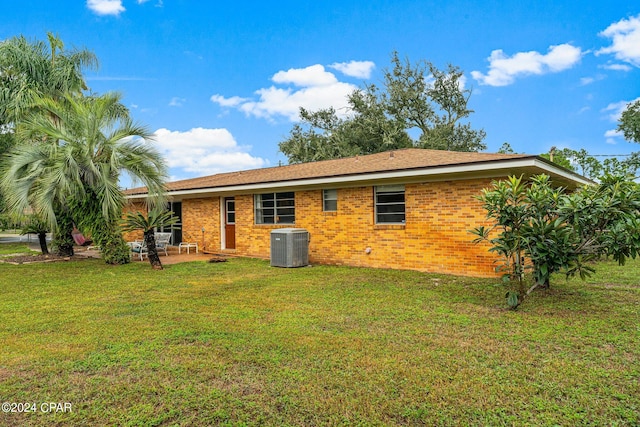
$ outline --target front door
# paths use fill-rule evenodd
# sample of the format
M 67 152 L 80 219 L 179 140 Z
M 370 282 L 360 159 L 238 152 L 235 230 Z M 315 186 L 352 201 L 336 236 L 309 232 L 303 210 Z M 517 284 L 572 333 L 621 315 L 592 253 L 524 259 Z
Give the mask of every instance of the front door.
M 235 201 L 233 197 L 226 197 L 225 200 L 225 249 L 235 249 Z

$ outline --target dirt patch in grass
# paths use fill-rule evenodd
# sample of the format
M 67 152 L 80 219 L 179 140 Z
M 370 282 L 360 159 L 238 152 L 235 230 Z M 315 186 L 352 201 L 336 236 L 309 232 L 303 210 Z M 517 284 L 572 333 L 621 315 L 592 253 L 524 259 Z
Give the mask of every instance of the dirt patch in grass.
M 66 256 L 62 256 L 54 254 L 43 255 L 41 254 L 32 255 L 24 254 L 18 254 L 16 255 L 11 255 L 0 258 L 0 262 L 8 263 L 13 264 L 23 264 L 32 263 L 47 262 L 64 261 L 68 261 L 72 258 Z

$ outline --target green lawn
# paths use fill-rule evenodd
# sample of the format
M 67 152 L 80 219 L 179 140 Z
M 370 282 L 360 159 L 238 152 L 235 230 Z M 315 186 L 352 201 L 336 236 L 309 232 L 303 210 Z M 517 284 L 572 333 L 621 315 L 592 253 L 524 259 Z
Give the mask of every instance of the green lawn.
M 111 268 L 99 260 L 23 265 L 0 264 L 0 402 L 36 402 L 36 414 L 0 413 L 0 425 L 277 425 L 640 425 L 640 261 L 621 268 L 606 263 L 599 266 L 601 273 L 588 284 L 556 278 L 550 290 L 538 292 L 516 312 L 504 310 L 504 289 L 494 281 L 400 271 L 320 266 L 296 269 L 278 269 L 259 259 L 232 259 L 225 264 L 193 263 L 167 266 L 164 271 L 153 271 L 146 262 Z M 41 411 L 42 402 L 71 402 L 72 412 L 54 414 Z
M 31 250 L 25 243 L 21 243 L 15 242 L 17 243 L 4 243 L 0 244 L 0 258 L 7 255 L 22 254 L 37 254 L 38 252 Z

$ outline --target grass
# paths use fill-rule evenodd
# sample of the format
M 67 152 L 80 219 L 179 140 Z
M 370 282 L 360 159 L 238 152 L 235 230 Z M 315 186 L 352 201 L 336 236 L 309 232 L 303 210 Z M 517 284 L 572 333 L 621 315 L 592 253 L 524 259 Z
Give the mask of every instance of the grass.
M 495 281 L 401 271 L 321 266 L 296 269 L 270 268 L 267 261 L 233 258 L 225 264 L 191 263 L 166 266 L 165 271 L 152 271 L 146 262 L 111 268 L 98 260 L 0 267 L 0 401 L 13 402 L 71 402 L 71 413 L 0 414 L 0 425 L 369 425 L 640 425 L 640 260 L 621 268 L 605 262 L 588 284 L 556 278 L 550 290 L 537 292 L 516 312 L 504 310 L 504 288 Z
M 8 255 L 23 254 L 36 254 L 40 252 L 31 250 L 28 245 L 24 243 L 20 243 L 16 242 L 17 243 L 4 243 L 0 244 L 0 257 Z

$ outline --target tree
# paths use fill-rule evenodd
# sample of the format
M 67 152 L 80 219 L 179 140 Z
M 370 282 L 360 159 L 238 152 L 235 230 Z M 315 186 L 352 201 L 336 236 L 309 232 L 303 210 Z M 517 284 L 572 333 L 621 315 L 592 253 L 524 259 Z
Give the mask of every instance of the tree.
M 625 138 L 629 141 L 640 143 L 640 100 L 636 100 L 635 102 L 630 103 L 622 114 L 618 126 L 618 130 L 622 132 Z
M 561 150 L 557 150 L 556 147 L 552 147 L 548 153 L 544 153 L 540 154 L 540 156 L 557 164 L 565 168 L 570 170 L 575 171 L 575 169 L 571 163 L 571 161 L 568 155 L 570 150 L 565 149 Z
M 492 245 L 489 250 L 498 254 L 502 261 L 499 271 L 503 272 L 505 282 L 517 282 L 517 290 L 507 292 L 508 305 L 515 310 L 536 287 L 549 287 L 551 274 L 564 271 L 567 276 L 579 275 L 583 279 L 594 271 L 588 262 L 601 255 L 611 256 L 622 265 L 630 257 L 635 258 L 640 250 L 640 186 L 624 177 L 604 176 L 600 184 L 583 187 L 568 195 L 563 188 L 555 187 L 547 175 L 534 176 L 529 183 L 523 182 L 522 178 L 511 177 L 507 180 L 493 182 L 492 187 L 484 190 L 479 198 L 482 202 L 488 218 L 495 222 L 491 227 L 478 227 L 471 231 L 476 236 L 475 243 L 488 242 Z M 534 283 L 527 290 L 526 271 L 531 271 Z
M 49 254 L 48 247 L 46 239 L 46 235 L 50 229 L 47 224 L 43 221 L 36 215 L 30 215 L 27 219 L 26 223 L 21 230 L 21 234 L 36 234 L 38 238 L 42 254 L 45 255 Z
M 300 115 L 302 123 L 294 125 L 288 137 L 278 145 L 281 151 L 288 157 L 290 163 L 297 163 L 375 153 L 388 150 L 412 147 L 460 151 L 477 151 L 487 148 L 482 142 L 485 136 L 484 130 L 475 130 L 467 123 L 462 123 L 473 111 L 467 108 L 471 90 L 462 88 L 461 79 L 464 73 L 450 64 L 444 72 L 425 60 L 414 64 L 399 59 L 397 52 L 393 52 L 391 61 L 393 68 L 384 70 L 384 89 L 369 84 L 348 95 L 349 115 L 341 118 L 333 108 L 311 112 L 301 108 Z M 409 133 L 417 133 L 418 137 L 414 140 Z
M 8 126 L 12 127 L 26 114 L 30 111 L 37 99 L 44 97 L 60 99 L 69 94 L 80 95 L 87 87 L 81 71 L 85 68 L 97 68 L 98 62 L 94 53 L 85 49 L 65 51 L 63 42 L 55 35 L 48 33 L 48 43 L 41 41 L 29 41 L 23 36 L 14 37 L 0 42 L 0 126 Z
M 155 239 L 155 229 L 176 224 L 180 220 L 173 216 L 173 212 L 167 211 L 163 211 L 156 209 L 149 212 L 146 216 L 140 212 L 131 213 L 127 213 L 123 225 L 124 231 L 143 231 L 144 243 L 147 248 L 148 259 L 153 269 L 158 270 L 163 270 L 162 264 L 157 251 Z
M 118 227 L 125 199 L 118 185 L 121 173 L 125 173 L 147 186 L 153 202 L 162 203 L 166 173 L 166 166 L 160 154 L 146 142 L 152 140 L 152 134 L 144 127 L 133 123 L 118 94 L 107 94 L 102 96 L 78 97 L 67 95 L 61 100 L 46 98 L 40 100 L 35 111 L 20 122 L 15 135 L 22 141 L 31 141 L 31 144 L 18 144 L 8 156 L 0 184 L 5 193 L 8 206 L 13 212 L 21 212 L 30 207 L 48 224 L 57 230 L 56 235 L 62 239 L 62 252 L 66 255 L 73 251 L 71 234 L 74 222 L 91 233 L 92 237 L 101 248 L 106 262 L 113 263 L 128 262 L 128 252 Z
M 508 142 L 504 142 L 498 151 L 498 153 L 505 154 L 515 154 L 515 152 L 511 146 Z
M 14 131 L 16 126 L 25 115 L 33 111 L 37 99 L 47 96 L 56 99 L 61 99 L 68 93 L 79 95 L 87 89 L 82 72 L 86 68 L 97 68 L 98 62 L 94 53 L 85 49 L 65 51 L 63 42 L 55 35 L 47 33 L 48 42 L 27 40 L 24 36 L 14 37 L 0 42 L 0 155 L 9 151 L 15 144 Z M 72 248 L 72 241 L 70 237 L 56 236 L 62 238 L 61 247 Z M 0 194 L 0 208 L 5 211 L 4 195 Z

